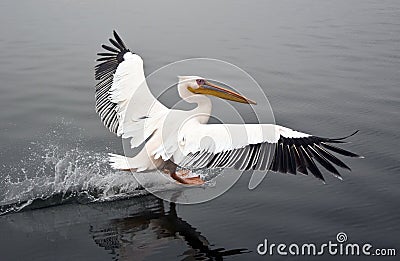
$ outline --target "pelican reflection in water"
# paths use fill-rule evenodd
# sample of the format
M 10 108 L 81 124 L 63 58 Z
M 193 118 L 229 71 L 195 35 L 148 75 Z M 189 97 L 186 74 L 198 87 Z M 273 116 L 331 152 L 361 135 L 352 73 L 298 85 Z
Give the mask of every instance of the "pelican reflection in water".
M 175 245 L 173 241 L 177 240 L 186 243 L 187 250 L 176 250 L 181 253 L 181 260 L 222 260 L 227 256 L 232 256 L 250 252 L 246 248 L 236 249 L 213 248 L 209 241 L 193 226 L 178 216 L 175 203 L 170 203 L 167 212 L 163 201 L 153 196 L 149 196 L 139 200 L 146 200 L 146 207 L 147 209 L 125 218 L 112 220 L 109 223 L 98 226 L 91 226 L 90 231 L 96 244 L 107 250 L 119 260 L 144 260 L 148 257 L 157 253 L 157 249 L 164 249 L 168 243 L 168 246 Z
M 113 256 L 113 260 L 133 260 L 137 261 L 153 259 L 172 260 L 223 260 L 224 257 L 248 253 L 248 249 L 232 249 L 216 248 L 193 226 L 178 216 L 174 203 L 170 204 L 169 208 L 164 201 L 152 195 L 144 195 L 118 201 L 87 204 L 67 204 L 51 207 L 53 201 L 58 199 L 56 194 L 56 199 L 50 198 L 46 201 L 34 202 L 29 210 L 3 216 L 0 220 L 1 224 L 8 226 L 10 233 L 18 236 L 9 238 L 10 243 L 19 245 L 30 244 L 29 253 L 42 250 L 43 244 L 54 245 L 63 249 L 74 249 L 78 255 L 78 260 L 86 260 L 101 248 L 92 247 L 92 239 L 99 246 Z M 45 254 L 49 260 L 58 260 L 60 252 L 51 248 Z M 34 235 L 37 241 L 33 242 L 30 235 Z M 2 253 L 0 260 L 7 258 Z

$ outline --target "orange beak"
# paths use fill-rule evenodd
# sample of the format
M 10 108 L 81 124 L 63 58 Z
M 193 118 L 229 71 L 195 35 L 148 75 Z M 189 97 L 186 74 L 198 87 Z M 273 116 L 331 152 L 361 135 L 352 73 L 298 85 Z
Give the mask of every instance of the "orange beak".
M 198 94 L 210 95 L 227 100 L 229 100 L 241 103 L 252 104 L 256 105 L 257 103 L 256 102 L 245 97 L 236 92 L 233 91 L 222 87 L 212 83 L 205 81 L 205 84 L 201 85 L 200 87 L 195 89 L 190 87 L 187 89 L 193 93 Z

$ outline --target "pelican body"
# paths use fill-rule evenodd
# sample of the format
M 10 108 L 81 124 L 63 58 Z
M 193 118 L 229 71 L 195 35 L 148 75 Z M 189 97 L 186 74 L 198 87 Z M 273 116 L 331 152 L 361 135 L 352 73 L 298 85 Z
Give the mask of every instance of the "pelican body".
M 145 144 L 143 148 L 136 156 L 132 157 L 110 154 L 110 165 L 116 169 L 143 172 L 158 169 L 168 174 L 176 181 L 183 184 L 202 184 L 203 180 L 198 177 L 185 177 L 189 169 L 214 168 L 233 168 L 241 170 L 271 170 L 277 172 L 297 174 L 298 172 L 304 174 L 312 173 L 316 177 L 324 181 L 324 177 L 316 163 L 340 179 L 342 178 L 335 166 L 351 169 L 331 152 L 351 157 L 361 157 L 356 154 L 332 145 L 332 143 L 344 143 L 344 139 L 355 134 L 340 138 L 325 138 L 314 136 L 274 124 L 207 124 L 213 107 L 210 96 L 250 105 L 256 105 L 255 101 L 249 99 L 235 91 L 222 87 L 201 76 L 178 76 L 178 93 L 183 100 L 197 105 L 194 109 L 185 111 L 167 108 L 153 96 L 146 82 L 142 58 L 129 50 L 114 30 L 114 39 L 109 39 L 113 46 L 101 45 L 107 52 L 97 53 L 100 57 L 95 68 L 95 79 L 99 81 L 96 86 L 96 110 L 105 126 L 112 132 L 125 139 L 129 139 L 132 148 Z M 176 172 L 178 166 L 182 169 Z

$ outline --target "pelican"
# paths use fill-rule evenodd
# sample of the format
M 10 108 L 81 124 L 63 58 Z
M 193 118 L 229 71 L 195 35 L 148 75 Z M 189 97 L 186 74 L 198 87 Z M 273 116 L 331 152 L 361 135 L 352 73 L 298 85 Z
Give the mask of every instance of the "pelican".
M 193 169 L 210 168 L 234 168 L 240 170 L 261 170 L 295 174 L 299 172 L 306 175 L 310 173 L 324 182 L 324 177 L 320 171 L 322 167 L 341 180 L 341 175 L 335 166 L 350 170 L 347 165 L 331 152 L 350 157 L 361 157 L 356 154 L 331 144 L 345 143 L 345 139 L 356 133 L 340 138 L 326 138 L 315 136 L 273 124 L 207 124 L 212 110 L 211 96 L 248 105 L 256 105 L 256 102 L 232 90 L 218 85 L 206 78 L 198 76 L 178 76 L 178 93 L 183 100 L 197 105 L 194 109 L 185 111 L 168 108 L 155 98 L 147 85 L 141 57 L 128 49 L 115 30 L 112 38 L 108 39 L 113 46 L 101 45 L 107 52 L 98 53 L 98 63 L 95 67 L 96 91 L 96 110 L 105 126 L 112 132 L 125 139 L 130 139 L 130 145 L 133 149 L 144 143 L 143 149 L 133 158 L 110 153 L 110 163 L 113 168 L 121 170 L 140 172 L 155 170 L 161 170 L 177 182 L 182 184 L 197 185 L 205 183 L 199 176 L 189 177 L 188 172 Z

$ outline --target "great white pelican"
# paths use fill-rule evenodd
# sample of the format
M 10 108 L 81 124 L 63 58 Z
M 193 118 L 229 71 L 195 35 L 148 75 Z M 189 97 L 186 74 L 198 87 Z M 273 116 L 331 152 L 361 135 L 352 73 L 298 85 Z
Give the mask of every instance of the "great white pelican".
M 96 86 L 96 110 L 105 126 L 112 132 L 125 139 L 130 139 L 130 145 L 133 149 L 144 143 L 144 148 L 133 158 L 110 153 L 110 165 L 116 169 L 143 172 L 158 169 L 169 175 L 180 184 L 201 184 L 205 182 L 199 177 L 187 177 L 188 169 L 213 168 L 233 168 L 241 170 L 268 170 L 284 173 L 311 173 L 316 177 L 324 181 L 320 168 L 321 166 L 341 180 L 341 176 L 335 166 L 351 170 L 346 164 L 331 152 L 350 157 L 361 157 L 356 154 L 332 145 L 334 143 L 344 143 L 344 139 L 353 135 L 357 132 L 342 138 L 325 138 L 311 135 L 273 124 L 207 124 L 211 113 L 212 105 L 210 96 L 255 106 L 256 102 L 232 90 L 219 86 L 203 77 L 195 76 L 179 76 L 177 86 L 180 97 L 186 102 L 198 104 L 194 109 L 185 111 L 167 108 L 153 96 L 147 85 L 143 67 L 143 60 L 139 55 L 129 50 L 114 30 L 114 39 L 108 39 L 113 46 L 101 45 L 107 52 L 98 53 L 98 63 L 95 68 L 95 79 L 99 81 Z

